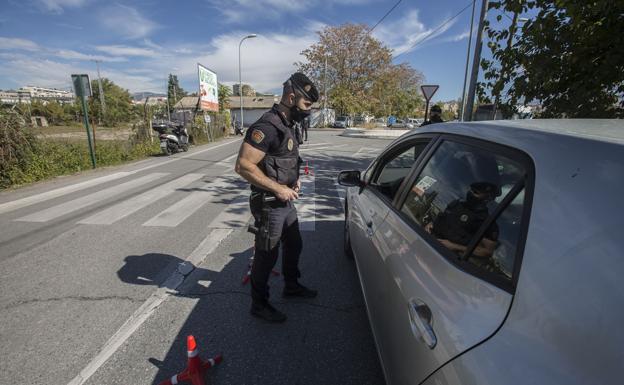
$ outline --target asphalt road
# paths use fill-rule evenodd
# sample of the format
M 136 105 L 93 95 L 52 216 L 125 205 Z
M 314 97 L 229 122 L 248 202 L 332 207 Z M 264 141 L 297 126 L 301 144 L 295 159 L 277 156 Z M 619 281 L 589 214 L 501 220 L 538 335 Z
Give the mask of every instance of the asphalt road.
M 0 347 L 0 384 L 157 384 L 183 369 L 186 363 L 186 335 L 195 335 L 203 358 L 222 353 L 225 361 L 209 371 L 208 380 L 214 384 L 384 384 L 354 263 L 344 257 L 342 250 L 343 189 L 335 184 L 338 170 L 363 168 L 390 142 L 386 140 L 343 138 L 335 131 L 310 131 L 310 140 L 300 148 L 311 172 L 303 178 L 303 193 L 298 204 L 304 248 L 301 259 L 302 283 L 319 290 L 319 297 L 310 301 L 284 300 L 279 296 L 283 284 L 280 276 L 271 278 L 272 302 L 289 316 L 285 324 L 267 324 L 249 316 L 249 286 L 241 284 L 252 252 L 253 236 L 245 231 L 250 218 L 247 205 L 248 185 L 232 171 L 240 139 L 229 139 L 169 157 L 156 157 L 130 165 L 93 171 L 0 193 Z

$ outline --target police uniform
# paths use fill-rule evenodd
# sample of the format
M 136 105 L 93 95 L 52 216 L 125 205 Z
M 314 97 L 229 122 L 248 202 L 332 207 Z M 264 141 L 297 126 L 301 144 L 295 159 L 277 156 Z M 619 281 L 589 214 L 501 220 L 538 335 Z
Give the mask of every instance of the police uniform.
M 446 239 L 454 243 L 467 246 L 489 215 L 488 207 L 483 203 L 476 203 L 472 204 L 462 200 L 455 200 L 448 205 L 444 212 L 440 213 L 434 221 L 433 226 L 433 235 L 441 239 Z M 494 241 L 498 239 L 498 227 L 494 221 L 488 228 L 483 236 Z
M 251 189 L 250 206 L 255 222 L 255 228 L 258 229 L 267 224 L 262 223 L 262 208 L 268 209 L 268 248 L 261 238 L 260 234 L 256 234 L 254 261 L 251 274 L 252 294 L 252 299 L 255 304 L 267 304 L 269 293 L 268 279 L 272 269 L 277 261 L 280 243 L 282 247 L 282 271 L 286 285 L 297 285 L 297 280 L 300 276 L 298 265 L 299 258 L 302 248 L 302 241 L 299 229 L 296 209 L 292 201 L 284 202 L 276 199 L 268 202 L 262 201 L 273 194 L 252 184 Z M 258 166 L 269 178 L 280 184 L 294 188 L 299 178 L 300 161 L 298 145 L 293 129 L 275 104 L 271 110 L 267 112 L 248 129 L 244 141 L 255 148 L 265 152 L 265 156 Z

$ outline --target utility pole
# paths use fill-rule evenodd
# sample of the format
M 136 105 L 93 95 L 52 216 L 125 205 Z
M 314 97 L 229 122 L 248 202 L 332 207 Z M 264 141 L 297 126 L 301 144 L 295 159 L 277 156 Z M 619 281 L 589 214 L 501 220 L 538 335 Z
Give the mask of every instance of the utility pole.
M 482 6 L 479 24 L 477 34 L 473 59 L 473 63 L 470 83 L 464 114 L 466 121 L 473 121 L 473 109 L 476 90 L 476 86 L 481 55 L 482 43 L 482 39 L 484 24 L 488 6 L 488 0 L 482 0 Z
M 459 117 L 459 121 L 464 121 L 464 117 L 466 96 L 466 86 L 468 74 L 469 62 L 472 36 L 473 34 L 474 16 L 476 1 L 477 0 L 473 0 L 469 37 L 467 49 L 467 54 L 466 58 L 465 71 L 463 86 L 462 90 L 460 110 Z
M 324 81 L 324 96 L 323 117 L 323 126 L 327 126 L 327 71 L 328 57 L 326 53 L 325 58 Z
M 96 63 L 98 78 L 98 83 L 99 93 L 101 105 L 102 113 L 100 117 L 100 124 L 102 124 L 101 120 L 105 113 L 106 109 L 104 93 L 102 83 L 100 72 L 99 64 L 102 60 L 92 60 Z

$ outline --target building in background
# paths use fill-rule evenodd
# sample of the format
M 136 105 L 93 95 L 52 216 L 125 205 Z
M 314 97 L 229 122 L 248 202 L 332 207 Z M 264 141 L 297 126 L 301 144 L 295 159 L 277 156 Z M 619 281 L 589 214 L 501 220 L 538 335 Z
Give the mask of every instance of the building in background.
M 30 93 L 26 91 L 21 91 L 10 90 L 6 91 L 0 91 L 0 104 L 5 105 L 12 105 L 24 103 L 29 104 L 31 103 L 31 98 Z
M 49 88 L 32 86 L 26 86 L 19 89 L 18 91 L 25 92 L 29 93 L 31 100 L 37 100 L 41 101 L 45 104 L 51 101 L 55 101 L 61 104 L 73 104 L 75 100 L 73 92 L 61 90 L 53 88 Z

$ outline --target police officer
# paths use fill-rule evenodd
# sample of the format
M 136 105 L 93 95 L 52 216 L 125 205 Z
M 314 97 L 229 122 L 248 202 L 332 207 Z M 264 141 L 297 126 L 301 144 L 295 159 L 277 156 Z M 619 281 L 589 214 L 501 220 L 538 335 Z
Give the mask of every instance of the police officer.
M 294 73 L 283 85 L 283 93 L 280 103 L 276 104 L 257 121 L 250 126 L 240 149 L 236 165 L 236 171 L 251 184 L 250 208 L 254 219 L 254 225 L 249 230 L 255 233 L 255 254 L 251 274 L 252 315 L 271 322 L 282 322 L 286 320 L 286 315 L 276 309 L 268 302 L 269 294 L 268 280 L 271 271 L 277 261 L 280 243 L 282 250 L 282 271 L 285 282 L 283 297 L 314 298 L 317 292 L 302 285 L 298 280 L 300 276 L 298 265 L 302 244 L 296 210 L 293 201 L 298 199 L 300 187 L 299 170 L 302 162 L 299 156 L 298 143 L 295 134 L 295 124 L 300 122 L 310 114 L 312 104 L 318 100 L 318 90 L 308 77 L 301 73 Z
M 488 182 L 478 182 L 470 185 L 465 201 L 458 199 L 451 202 L 444 211 L 438 215 L 431 225 L 426 226 L 426 230 L 433 234 L 447 248 L 461 256 L 465 253 L 470 242 L 490 214 L 487 204 L 501 194 L 500 188 L 495 184 Z M 498 225 L 494 221 L 486 230 L 484 236 L 469 257 L 473 263 L 480 264 L 487 263 L 492 255 L 497 245 L 499 232 Z
M 422 123 L 420 127 L 435 123 L 443 123 L 444 121 L 441 117 L 442 110 L 441 110 L 440 106 L 436 105 L 433 105 L 430 109 L 430 113 L 429 120 Z

